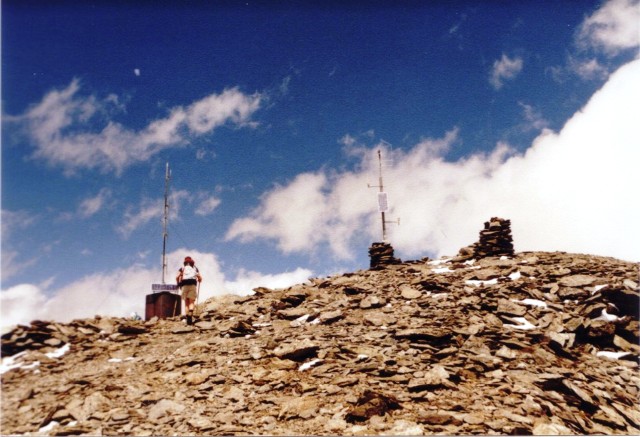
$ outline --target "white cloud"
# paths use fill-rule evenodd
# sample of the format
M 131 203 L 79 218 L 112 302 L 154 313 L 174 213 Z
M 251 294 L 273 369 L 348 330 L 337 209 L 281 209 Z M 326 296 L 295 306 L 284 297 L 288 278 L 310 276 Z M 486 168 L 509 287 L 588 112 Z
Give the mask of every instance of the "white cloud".
M 47 300 L 41 289 L 35 285 L 29 284 L 22 284 L 10 288 L 7 290 L 2 290 L 0 294 L 0 308 L 2 312 L 2 331 L 4 332 L 5 327 L 18 324 L 25 324 L 31 321 L 39 318 L 42 306 Z
M 18 251 L 14 250 L 14 243 L 21 240 L 21 233 L 24 232 L 38 220 L 37 217 L 23 210 L 13 211 L 2 208 L 0 220 L 1 228 L 0 234 L 2 241 L 2 252 L 0 257 L 1 265 L 2 279 L 6 280 L 19 274 L 37 262 L 37 258 L 33 258 L 26 260 L 21 258 Z
M 285 95 L 289 94 L 289 85 L 291 81 L 291 76 L 289 75 L 284 78 L 279 87 L 279 90 L 281 95 Z
M 211 196 L 206 193 L 200 193 L 196 200 L 197 204 L 195 211 L 196 216 L 197 214 L 202 216 L 211 214 L 220 204 L 221 200 L 215 196 Z
M 583 80 L 605 80 L 610 72 L 609 62 L 605 59 L 598 59 L 598 55 L 605 55 L 606 59 L 627 51 L 632 54 L 634 50 L 636 59 L 638 58 L 640 43 L 640 2 L 636 0 L 611 0 L 605 3 L 590 16 L 586 17 L 579 27 L 575 37 L 576 53 L 569 55 L 564 67 L 556 66 L 548 67 L 548 71 L 554 80 L 560 83 L 570 80 L 576 75 Z
M 585 80 L 600 79 L 605 79 L 609 73 L 606 67 L 602 65 L 597 59 L 579 60 L 573 57 L 570 57 L 568 63 L 568 67 L 570 71 L 576 74 L 581 78 Z
M 89 198 L 83 200 L 80 204 L 78 208 L 78 213 L 81 218 L 88 218 L 94 215 L 101 210 L 106 201 L 110 199 L 112 194 L 111 190 L 103 187 L 96 196 Z
M 28 212 L 23 210 L 15 211 L 5 209 L 1 209 L 0 225 L 1 224 L 2 239 L 5 240 L 16 230 L 26 229 L 34 223 L 36 219 L 33 215 Z
M 34 257 L 30 259 L 23 259 L 18 252 L 7 245 L 8 244 L 3 243 L 1 257 L 1 266 L 2 280 L 7 280 L 16 276 L 26 271 L 38 262 L 38 257 Z
M 593 47 L 609 55 L 614 55 L 623 50 L 640 48 L 640 2 L 636 0 L 610 0 L 583 22 L 578 33 L 578 43 L 584 47 Z
M 111 119 L 114 114 L 124 109 L 117 96 L 111 95 L 101 101 L 95 96 L 80 96 L 80 82 L 74 79 L 65 89 L 50 91 L 39 104 L 30 107 L 23 115 L 6 117 L 8 121 L 19 124 L 35 147 L 32 157 L 45 160 L 51 165 L 62 167 L 68 175 L 82 169 L 95 169 L 120 173 L 127 167 L 137 162 L 146 160 L 165 149 L 184 146 L 190 137 L 208 134 L 218 127 L 230 122 L 239 126 L 255 126 L 250 120 L 251 115 L 259 109 L 262 98 L 260 94 L 247 95 L 234 88 L 225 90 L 220 94 L 212 94 L 186 107 L 179 106 L 172 109 L 167 117 L 156 120 L 140 131 L 131 130 Z
M 278 239 L 278 247 L 285 253 L 302 250 L 314 245 L 325 236 L 320 233 L 315 233 L 313 229 L 318 229 L 326 221 L 327 202 L 323 192 L 323 188 L 327 182 L 327 177 L 321 173 L 305 173 L 297 176 L 287 187 L 279 186 L 263 197 L 261 206 L 253 212 L 252 217 L 238 220 L 232 226 L 227 235 L 227 239 L 240 238 L 244 243 L 259 238 Z
M 151 292 L 151 284 L 161 282 L 161 260 L 158 256 L 158 265 L 155 269 L 134 265 L 109 272 L 90 275 L 57 289 L 49 290 L 51 281 L 39 285 L 29 284 L 21 284 L 0 292 L 0 305 L 3 333 L 5 328 L 19 323 L 26 324 L 35 319 L 68 322 L 77 318 L 87 318 L 96 315 L 120 317 L 127 317 L 134 311 L 143 316 L 145 311 L 145 296 Z M 166 283 L 175 283 L 175 278 L 185 256 L 192 256 L 203 277 L 200 288 L 199 303 L 211 297 L 231 293 L 248 295 L 254 287 L 263 286 L 271 288 L 284 287 L 305 281 L 312 274 L 309 270 L 301 269 L 280 274 L 264 275 L 254 272 L 241 271 L 234 281 L 227 282 L 215 254 L 207 253 L 181 248 L 167 255 L 168 272 L 164 279 Z
M 244 295 L 250 294 L 254 288 L 260 287 L 264 287 L 272 289 L 278 289 L 287 287 L 292 285 L 306 282 L 314 273 L 310 270 L 302 268 L 298 268 L 292 272 L 288 272 L 277 274 L 264 274 L 257 272 L 242 270 L 239 271 L 234 281 L 230 281 L 225 284 L 228 291 L 233 294 Z
M 143 199 L 137 211 L 133 212 L 131 207 L 126 210 L 124 214 L 124 220 L 122 224 L 117 227 L 117 231 L 126 239 L 135 231 L 149 222 L 154 219 L 160 220 L 164 215 L 164 198 L 158 199 Z M 189 193 L 185 190 L 178 190 L 170 193 L 169 198 L 170 209 L 169 210 L 169 220 L 175 220 L 179 218 L 179 213 L 182 201 L 190 199 Z
M 474 155 L 452 162 L 443 160 L 447 150 L 456 140 L 456 129 L 440 140 L 424 140 L 408 151 L 384 149 L 384 157 L 392 161 L 383 168 L 391 206 L 387 218 L 401 217 L 402 226 L 390 228 L 390 239 L 395 248 L 406 257 L 455 254 L 460 248 L 476 241 L 483 223 L 493 215 L 511 219 L 516 250 L 560 250 L 612 256 L 640 261 L 640 211 L 634 191 L 640 184 L 640 174 L 637 170 L 640 154 L 637 144 L 640 128 L 635 118 L 640 111 L 640 60 L 621 67 L 586 105 L 567 122 L 559 133 L 544 129 L 524 155 L 515 155 L 507 144 L 498 144 L 491 153 Z M 365 186 L 377 180 L 376 150 L 360 149 L 361 162 L 356 170 L 333 174 L 327 170 L 299 175 L 287 185 L 278 187 L 262 196 L 260 205 L 248 216 L 234 221 L 227 234 L 227 238 L 247 242 L 259 239 L 274 240 L 282 252 L 312 253 L 325 243 L 335 257 L 347 258 L 353 255 L 352 240 L 360 232 L 379 242 L 380 227 L 374 193 Z M 349 138 L 351 156 L 358 156 L 358 150 Z
M 502 88 L 504 80 L 512 80 L 520 73 L 523 67 L 523 60 L 518 57 L 512 59 L 503 53 L 501 59 L 494 62 L 489 81 L 496 90 Z
M 540 130 L 547 127 L 549 123 L 542 115 L 541 113 L 532 106 L 519 101 L 518 105 L 522 108 L 523 112 L 523 116 L 525 121 L 525 124 L 522 129 L 526 131 L 531 130 Z

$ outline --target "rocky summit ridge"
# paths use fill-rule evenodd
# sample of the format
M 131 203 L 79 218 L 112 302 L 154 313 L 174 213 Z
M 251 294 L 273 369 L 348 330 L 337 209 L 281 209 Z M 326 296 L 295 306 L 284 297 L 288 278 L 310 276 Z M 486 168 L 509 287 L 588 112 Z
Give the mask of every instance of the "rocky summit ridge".
M 404 262 L 394 259 L 392 264 L 325 278 L 313 278 L 303 284 L 275 290 L 258 287 L 253 295 L 215 298 L 202 303 L 196 325 L 187 327 L 179 317 L 141 321 L 103 317 L 60 323 L 37 321 L 2 335 L 2 434 L 49 435 L 276 435 L 565 434 L 640 434 L 639 311 L 638 264 L 603 257 L 559 252 L 528 252 L 473 258 L 471 249 L 453 258 Z

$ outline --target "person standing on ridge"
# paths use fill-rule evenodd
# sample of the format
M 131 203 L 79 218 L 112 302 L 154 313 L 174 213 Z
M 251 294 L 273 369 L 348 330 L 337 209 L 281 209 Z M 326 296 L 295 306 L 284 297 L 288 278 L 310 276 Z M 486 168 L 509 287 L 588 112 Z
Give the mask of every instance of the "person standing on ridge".
M 202 280 L 202 276 L 196 266 L 195 268 L 195 261 L 188 255 L 184 260 L 182 269 L 180 268 L 176 279 L 178 285 L 182 290 L 181 295 L 185 304 L 186 318 L 188 326 L 193 324 L 193 314 L 198 292 L 198 285 Z

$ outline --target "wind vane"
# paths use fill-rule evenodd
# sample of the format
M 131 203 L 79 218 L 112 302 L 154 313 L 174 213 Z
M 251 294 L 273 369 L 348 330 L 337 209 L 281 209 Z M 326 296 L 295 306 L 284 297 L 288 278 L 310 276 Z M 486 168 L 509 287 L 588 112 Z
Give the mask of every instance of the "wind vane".
M 379 188 L 378 197 L 378 209 L 381 214 L 382 234 L 382 241 L 387 243 L 386 228 L 386 223 L 395 223 L 400 224 L 400 217 L 395 221 L 387 221 L 385 215 L 388 210 L 387 194 L 384 190 L 382 171 L 382 163 L 381 152 L 382 151 L 378 150 L 379 172 L 379 185 L 372 185 L 368 184 L 368 188 Z

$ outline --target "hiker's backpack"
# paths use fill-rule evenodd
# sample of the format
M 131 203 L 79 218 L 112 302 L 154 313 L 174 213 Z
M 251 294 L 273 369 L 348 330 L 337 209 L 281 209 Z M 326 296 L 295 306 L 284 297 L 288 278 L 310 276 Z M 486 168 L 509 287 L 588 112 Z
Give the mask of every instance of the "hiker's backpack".
M 185 265 L 183 269 L 182 274 L 182 279 L 183 281 L 192 280 L 196 280 L 198 272 L 197 268 L 194 267 L 189 265 Z

